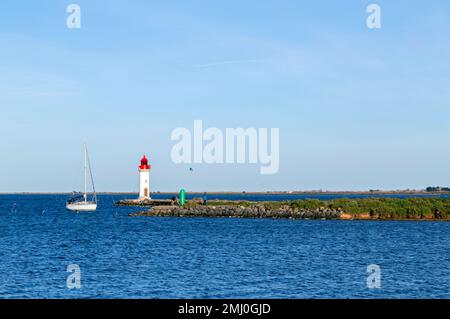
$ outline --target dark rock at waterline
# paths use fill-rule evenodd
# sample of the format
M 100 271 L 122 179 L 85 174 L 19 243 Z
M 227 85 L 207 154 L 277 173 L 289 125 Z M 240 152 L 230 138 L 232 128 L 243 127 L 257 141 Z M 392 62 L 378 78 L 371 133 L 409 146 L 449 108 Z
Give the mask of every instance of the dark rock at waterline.
M 152 207 L 150 210 L 132 214 L 129 216 L 148 216 L 171 217 L 210 217 L 233 218 L 262 218 L 285 219 L 339 219 L 342 211 L 337 209 L 324 208 L 310 209 L 304 209 L 292 208 L 288 206 L 273 209 L 269 209 L 261 205 L 255 205 L 247 207 L 241 206 L 235 206 L 222 205 L 218 206 L 194 206 L 190 207 L 168 206 L 164 206 Z

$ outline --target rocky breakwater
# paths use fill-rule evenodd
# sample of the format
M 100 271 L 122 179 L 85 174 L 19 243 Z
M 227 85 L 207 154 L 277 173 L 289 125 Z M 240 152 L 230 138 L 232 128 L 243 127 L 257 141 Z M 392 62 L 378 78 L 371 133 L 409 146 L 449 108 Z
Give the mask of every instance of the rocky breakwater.
M 161 206 L 153 207 L 149 210 L 132 214 L 129 216 L 147 216 L 170 217 L 205 217 L 228 218 L 262 218 L 285 219 L 340 219 L 342 212 L 340 209 L 332 209 L 324 207 L 313 209 L 294 208 L 289 206 L 284 206 L 273 208 L 267 207 L 263 204 L 254 204 L 249 206 L 227 205 L 220 205 L 216 206 L 210 205 L 205 206 L 199 205 L 182 207 L 178 206 Z
M 120 206 L 164 206 L 171 205 L 175 202 L 174 201 L 169 199 L 125 199 L 119 201 L 115 203 L 115 205 Z

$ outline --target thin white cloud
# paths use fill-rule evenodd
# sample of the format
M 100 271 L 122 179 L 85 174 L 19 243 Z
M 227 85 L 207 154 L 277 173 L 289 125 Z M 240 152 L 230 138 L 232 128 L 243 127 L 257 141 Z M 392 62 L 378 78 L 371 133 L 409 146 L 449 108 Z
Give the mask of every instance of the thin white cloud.
M 266 60 L 263 59 L 249 59 L 245 60 L 235 60 L 221 61 L 204 64 L 197 65 L 194 67 L 203 68 L 214 67 L 219 66 L 233 64 L 241 64 L 252 63 L 256 63 L 261 62 Z

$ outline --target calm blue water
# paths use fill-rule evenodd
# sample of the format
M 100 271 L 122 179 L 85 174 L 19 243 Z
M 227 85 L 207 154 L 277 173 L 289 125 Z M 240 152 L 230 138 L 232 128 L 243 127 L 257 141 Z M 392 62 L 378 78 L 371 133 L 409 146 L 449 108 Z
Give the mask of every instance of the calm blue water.
M 101 196 L 98 212 L 91 214 L 74 214 L 64 210 L 66 195 L 0 195 L 0 298 L 231 298 L 450 298 L 450 223 L 441 222 L 302 221 L 280 220 L 160 218 L 128 217 L 129 213 L 140 209 L 114 207 L 112 202 L 127 196 Z M 368 290 L 366 284 L 368 264 L 378 264 L 381 268 L 381 290 Z M 69 290 L 66 286 L 68 264 L 78 264 L 81 269 L 81 290 Z

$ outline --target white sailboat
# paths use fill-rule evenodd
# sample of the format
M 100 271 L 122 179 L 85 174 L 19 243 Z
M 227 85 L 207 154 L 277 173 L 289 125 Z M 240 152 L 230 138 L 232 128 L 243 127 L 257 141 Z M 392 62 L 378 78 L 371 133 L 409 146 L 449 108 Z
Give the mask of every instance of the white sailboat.
M 87 212 L 96 211 L 97 207 L 97 199 L 91 168 L 87 148 L 86 144 L 84 144 L 84 194 L 77 196 L 75 196 L 68 201 L 67 200 L 66 206 L 67 210 L 79 212 Z M 88 200 L 87 185 L 87 177 L 88 179 L 87 173 L 89 169 L 89 173 L 93 189 L 93 193 L 92 200 Z

